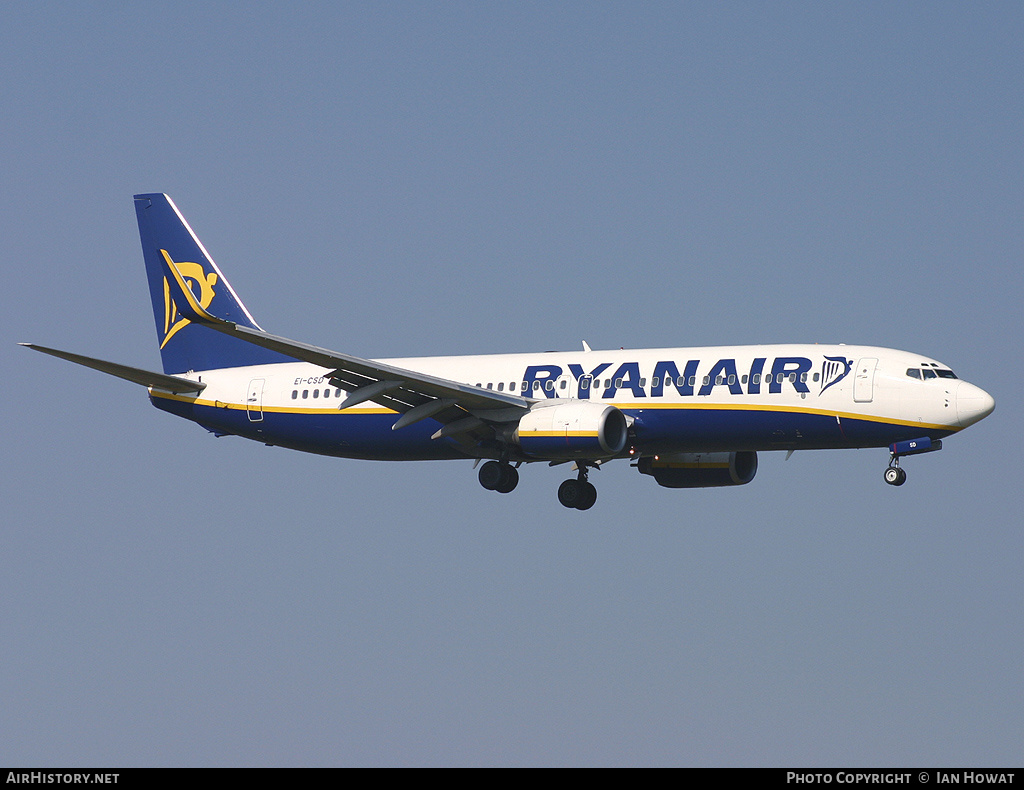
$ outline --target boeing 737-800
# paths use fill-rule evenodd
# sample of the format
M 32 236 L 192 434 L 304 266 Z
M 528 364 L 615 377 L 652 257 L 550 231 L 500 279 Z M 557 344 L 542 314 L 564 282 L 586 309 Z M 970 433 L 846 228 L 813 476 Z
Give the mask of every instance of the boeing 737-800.
M 482 487 L 506 494 L 516 488 L 522 463 L 574 463 L 576 475 L 562 482 L 557 497 L 565 507 L 587 510 L 598 498 L 587 473 L 610 461 L 623 458 L 664 487 L 677 488 L 741 485 L 750 482 L 757 471 L 757 451 L 888 447 L 887 483 L 899 486 L 907 479 L 900 458 L 941 449 L 943 439 L 988 416 L 995 400 L 979 387 L 957 378 L 947 365 L 917 354 L 884 348 L 841 345 L 781 345 L 593 351 L 585 344 L 578 352 L 369 360 L 267 334 L 256 323 L 170 198 L 163 194 L 141 194 L 135 204 L 164 370 L 162 374 L 31 344 L 31 348 L 146 386 L 155 407 L 196 422 L 219 436 L 237 435 L 272 445 L 337 457 L 385 460 L 475 459 Z

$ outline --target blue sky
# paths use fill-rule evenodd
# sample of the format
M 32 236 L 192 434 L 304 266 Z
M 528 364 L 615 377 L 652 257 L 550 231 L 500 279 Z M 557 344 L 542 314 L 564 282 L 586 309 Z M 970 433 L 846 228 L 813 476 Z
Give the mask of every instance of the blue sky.
M 31 4 L 7 6 L 0 39 L 1 222 L 8 284 L 0 313 L 6 413 L 2 475 L 4 572 L 0 578 L 0 763 L 30 765 L 1019 765 L 1024 732 L 1020 655 L 1024 654 L 1019 374 L 1024 153 L 1024 12 L 1015 4 L 900 3 L 518 4 Z M 170 193 L 258 321 L 271 332 L 368 357 L 548 350 L 786 342 L 850 342 L 898 347 L 937 358 L 996 396 L 997 412 L 932 455 L 909 459 L 907 486 L 883 485 L 884 450 L 762 455 L 757 480 L 740 489 L 669 491 L 615 463 L 598 473 L 599 503 L 587 514 L 565 511 L 554 498 L 564 470 L 527 467 L 516 493 L 502 498 L 481 490 L 469 463 L 380 464 L 312 457 L 211 434 L 151 408 L 141 388 L 16 347 L 25 340 L 157 370 L 160 364 L 130 195 L 151 190 Z

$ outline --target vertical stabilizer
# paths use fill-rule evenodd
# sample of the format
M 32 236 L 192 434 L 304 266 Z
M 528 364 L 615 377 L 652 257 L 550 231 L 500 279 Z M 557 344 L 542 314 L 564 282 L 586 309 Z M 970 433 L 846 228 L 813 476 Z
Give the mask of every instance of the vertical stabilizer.
M 165 193 L 135 195 L 135 205 L 154 313 L 164 372 L 172 375 L 191 371 L 291 361 L 288 357 L 191 322 L 180 313 L 165 279 L 165 261 L 173 261 L 200 305 L 213 315 L 241 326 L 260 329 L 170 198 Z

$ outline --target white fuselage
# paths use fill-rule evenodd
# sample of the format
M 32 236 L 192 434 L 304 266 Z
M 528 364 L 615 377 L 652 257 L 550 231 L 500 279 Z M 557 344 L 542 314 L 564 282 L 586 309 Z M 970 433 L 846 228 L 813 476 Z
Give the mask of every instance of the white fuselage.
M 883 446 L 902 438 L 948 436 L 991 412 L 993 401 L 983 390 L 954 377 L 947 367 L 928 357 L 892 349 L 841 345 L 762 345 L 391 359 L 386 364 L 494 391 L 511 392 L 538 400 L 534 408 L 569 398 L 616 406 L 631 419 L 633 453 L 681 451 Z M 416 434 L 421 451 L 408 444 L 409 437 L 390 430 L 399 414 L 371 401 L 338 410 L 347 393 L 327 383 L 330 371 L 307 363 L 295 362 L 189 373 L 208 385 L 198 398 L 153 393 L 155 402 L 174 400 L 177 407 L 193 404 L 192 418 L 215 430 L 335 455 L 398 458 L 387 446 L 398 440 L 410 458 L 466 457 L 463 451 L 441 452 L 422 429 Z

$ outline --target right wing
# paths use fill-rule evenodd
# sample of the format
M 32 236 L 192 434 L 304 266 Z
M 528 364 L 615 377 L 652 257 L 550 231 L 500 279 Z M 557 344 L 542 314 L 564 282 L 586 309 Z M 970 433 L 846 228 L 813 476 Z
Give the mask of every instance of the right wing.
M 494 437 L 494 424 L 518 421 L 538 400 L 510 393 L 498 392 L 333 351 L 281 337 L 216 317 L 200 305 L 174 262 L 165 251 L 161 251 L 166 264 L 168 286 L 179 313 L 186 319 L 251 343 L 330 370 L 328 377 L 332 384 L 346 390 L 349 396 L 338 407 L 344 409 L 370 400 L 393 409 L 402 415 L 392 428 L 396 430 L 428 417 L 443 424 L 432 438 L 438 439 L 450 436 L 466 444 Z

